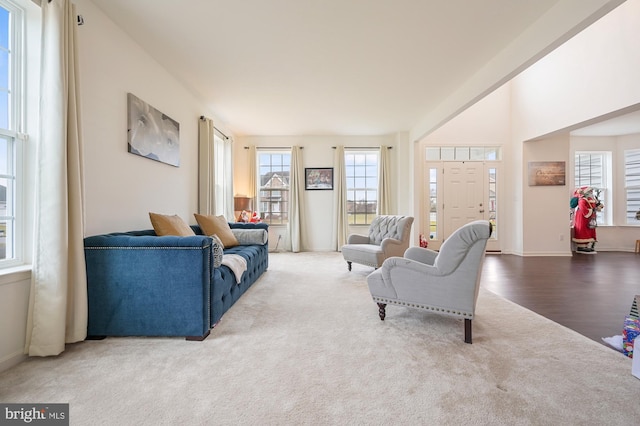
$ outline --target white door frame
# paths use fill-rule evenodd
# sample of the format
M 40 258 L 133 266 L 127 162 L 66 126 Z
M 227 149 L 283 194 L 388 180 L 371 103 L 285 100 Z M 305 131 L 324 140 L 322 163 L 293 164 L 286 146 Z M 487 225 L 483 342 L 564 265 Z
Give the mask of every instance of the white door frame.
M 423 174 L 423 201 L 420 213 L 424 229 L 422 233 L 429 238 L 430 232 L 430 189 L 429 185 L 430 169 L 437 169 L 437 208 L 435 232 L 436 236 L 433 240 L 429 239 L 429 248 L 437 250 L 447 237 L 461 225 L 454 221 L 448 220 L 447 212 L 451 210 L 451 204 L 448 208 L 445 204 L 446 200 L 445 190 L 451 190 L 446 170 L 455 164 L 470 163 L 481 164 L 482 193 L 475 202 L 467 207 L 474 210 L 474 218 L 468 217 L 465 223 L 476 218 L 490 220 L 491 209 L 494 209 L 496 228 L 487 244 L 487 251 L 501 251 L 501 243 L 499 238 L 500 218 L 501 205 L 503 204 L 504 197 L 501 191 L 502 186 L 502 161 L 428 161 L 424 163 Z M 489 185 L 489 169 L 495 169 L 495 185 Z

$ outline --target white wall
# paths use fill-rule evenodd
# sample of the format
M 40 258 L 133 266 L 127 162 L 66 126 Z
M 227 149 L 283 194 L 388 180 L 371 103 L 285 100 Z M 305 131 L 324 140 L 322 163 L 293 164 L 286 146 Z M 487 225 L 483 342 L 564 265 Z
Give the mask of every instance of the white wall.
M 640 102 L 640 80 L 637 75 L 640 70 L 640 50 L 637 43 L 640 24 L 640 0 L 629 0 L 532 66 L 513 80 L 514 92 L 513 106 L 515 131 L 520 140 L 528 140 L 579 124 Z
M 523 239 L 514 239 L 514 253 L 536 254 L 545 249 L 545 241 L 551 243 L 550 254 L 565 250 L 559 246 L 559 236 L 567 221 L 565 206 L 572 190 L 567 184 L 562 195 L 556 190 L 545 190 L 545 195 L 553 205 L 551 212 L 547 207 L 549 203 L 531 203 L 530 197 L 538 196 L 539 188 L 529 188 L 526 181 L 527 163 L 533 159 L 558 160 L 569 157 L 568 130 L 640 103 L 640 50 L 637 46 L 640 24 L 640 0 L 629 0 L 534 65 L 512 81 L 512 132 L 514 156 L 510 165 L 513 169 L 513 175 L 520 178 L 520 183 L 514 182 L 513 194 L 523 193 L 523 201 L 513 203 L 514 236 L 523 231 Z M 640 237 L 638 228 L 629 228 L 625 231 L 614 228 L 599 228 L 598 233 L 598 250 L 615 249 L 628 250 L 632 248 L 630 241 Z M 544 217 L 551 223 L 552 228 L 538 234 L 529 229 L 535 217 Z M 517 156 L 516 149 L 524 143 L 523 156 Z M 524 141 L 544 139 L 543 143 Z
M 568 184 L 555 186 L 529 186 L 528 177 L 524 179 L 522 196 L 523 216 L 523 255 L 570 255 L 571 248 L 570 239 L 569 203 L 572 192 Z M 524 170 L 528 173 L 528 163 L 532 161 L 565 161 L 566 173 L 570 174 L 569 135 L 563 134 L 548 139 L 524 143 L 523 156 Z
M 423 175 L 425 167 L 425 147 L 430 146 L 502 146 L 503 156 L 502 167 L 498 177 L 499 181 L 498 218 L 498 234 L 502 236 L 511 235 L 511 227 L 507 208 L 512 198 L 511 192 L 503 188 L 513 179 L 507 166 L 511 154 L 510 111 L 510 85 L 504 85 L 420 141 L 416 154 L 416 167 L 414 175 L 415 182 L 419 183 L 424 181 Z M 414 228 L 415 235 L 422 234 L 428 235 L 427 202 L 417 201 L 416 215 L 418 220 Z M 423 189 L 421 184 L 417 186 L 421 189 L 416 192 L 416 197 L 426 198 L 427 194 Z M 503 252 L 508 252 L 509 246 L 501 243 Z
M 510 111 L 511 105 L 509 85 L 505 85 L 490 94 L 426 137 L 421 141 L 425 146 L 430 145 L 434 146 L 443 145 L 485 145 L 508 144 L 510 140 Z
M 30 270 L 6 275 L 0 275 L 0 372 L 1 372 L 22 361 L 26 356 L 23 354 L 25 345 L 26 328 L 29 299 L 30 285 Z
M 563 0 L 557 2 L 542 16 L 494 57 L 458 88 L 434 110 L 429 112 L 411 131 L 412 140 L 422 139 L 427 134 L 495 89 L 503 85 L 520 72 L 576 33 L 588 26 L 603 13 L 614 8 L 625 0 L 586 1 L 582 0 Z
M 237 137 L 234 146 L 234 193 L 239 194 L 248 194 L 248 177 L 249 151 L 243 147 L 253 145 L 257 147 L 290 147 L 294 145 L 303 147 L 302 153 L 304 167 L 335 167 L 334 160 L 335 151 L 332 147 L 340 145 L 348 147 L 377 147 L 381 145 L 392 146 L 391 159 L 393 169 L 402 172 L 394 173 L 392 185 L 393 191 L 392 203 L 398 214 L 411 215 L 411 187 L 406 180 L 400 180 L 410 173 L 411 165 L 407 134 L 384 136 L 251 136 Z M 332 246 L 332 232 L 335 221 L 333 211 L 335 191 L 304 191 L 304 208 L 305 214 L 302 220 L 303 235 L 302 250 L 309 251 L 328 251 L 336 249 Z M 270 226 L 270 248 L 273 249 L 280 234 L 283 239 L 278 248 L 282 250 L 287 227 L 279 226 Z M 351 232 L 366 233 L 368 227 L 352 227 Z
M 191 224 L 196 224 L 193 215 L 197 208 L 198 118 L 202 115 L 211 116 L 201 102 L 145 52 L 88 0 L 77 0 L 78 12 L 85 18 L 85 25 L 79 27 L 79 48 L 81 79 L 85 172 L 86 235 L 109 232 L 151 228 L 148 212 L 177 214 Z M 180 123 L 180 167 L 175 167 L 127 153 L 127 95 L 128 91 Z M 215 126 L 224 131 L 224 125 L 217 121 Z

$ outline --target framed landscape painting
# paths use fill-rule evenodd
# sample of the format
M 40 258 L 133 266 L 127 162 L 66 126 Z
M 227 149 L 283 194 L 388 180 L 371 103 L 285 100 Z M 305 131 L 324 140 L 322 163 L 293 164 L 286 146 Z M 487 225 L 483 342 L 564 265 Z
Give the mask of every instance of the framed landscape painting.
M 179 143 L 179 123 L 129 92 L 127 96 L 128 112 L 128 152 L 157 161 L 179 167 L 180 158 Z
M 565 185 L 565 161 L 545 161 L 543 162 L 528 162 L 528 180 L 529 186 L 542 186 Z

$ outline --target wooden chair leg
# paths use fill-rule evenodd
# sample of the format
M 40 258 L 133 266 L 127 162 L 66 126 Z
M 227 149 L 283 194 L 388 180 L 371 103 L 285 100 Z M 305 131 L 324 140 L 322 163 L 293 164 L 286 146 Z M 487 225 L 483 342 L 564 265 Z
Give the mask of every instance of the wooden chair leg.
M 381 303 L 377 303 L 377 304 L 379 308 L 379 315 L 381 320 L 384 321 L 386 313 L 386 311 L 385 313 L 386 304 Z
M 465 337 L 464 339 L 465 343 L 471 344 L 472 342 L 472 320 L 470 319 L 466 319 L 464 320 L 465 326 Z

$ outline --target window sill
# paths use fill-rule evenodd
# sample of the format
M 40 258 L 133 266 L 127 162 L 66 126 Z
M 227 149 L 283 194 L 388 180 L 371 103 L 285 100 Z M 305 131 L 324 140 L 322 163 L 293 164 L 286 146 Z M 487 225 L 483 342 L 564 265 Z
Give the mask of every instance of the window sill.
M 21 281 L 30 279 L 31 277 L 32 265 L 18 265 L 20 266 L 9 267 L 4 269 L 0 269 L 0 286 L 9 284 Z

